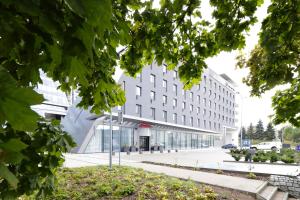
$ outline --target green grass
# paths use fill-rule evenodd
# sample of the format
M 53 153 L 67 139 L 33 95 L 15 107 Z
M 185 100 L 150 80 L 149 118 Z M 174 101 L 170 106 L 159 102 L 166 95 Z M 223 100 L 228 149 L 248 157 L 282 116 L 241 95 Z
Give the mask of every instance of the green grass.
M 97 199 L 158 199 L 176 199 L 180 200 L 189 199 L 210 200 L 217 199 L 216 193 L 209 187 L 203 186 L 191 181 L 185 181 L 159 174 L 146 172 L 144 170 L 126 167 L 122 167 L 114 166 L 112 172 L 106 167 L 103 166 L 99 167 L 95 167 L 75 168 L 71 169 L 65 168 L 60 170 L 58 174 L 58 181 L 57 188 L 54 193 L 45 199 L 56 200 L 70 199 L 74 200 Z M 26 197 L 22 199 L 36 199 L 32 197 Z

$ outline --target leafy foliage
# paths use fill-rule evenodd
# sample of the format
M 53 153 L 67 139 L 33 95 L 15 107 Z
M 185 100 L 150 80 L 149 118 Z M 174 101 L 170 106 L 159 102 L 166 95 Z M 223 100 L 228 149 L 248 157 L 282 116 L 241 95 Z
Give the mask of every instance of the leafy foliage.
M 285 84 L 289 84 L 288 89 L 278 91 L 272 99 L 273 104 L 272 104 L 275 111 L 274 122 L 277 124 L 288 121 L 289 122 L 296 126 L 300 126 L 300 110 L 299 69 L 300 65 L 299 61 L 300 45 L 300 18 L 299 11 L 300 7 L 299 0 L 294 0 L 280 1 L 272 0 L 271 4 L 268 9 L 268 16 L 263 20 L 260 35 L 259 43 L 251 53 L 251 54 L 247 61 L 244 56 L 238 56 L 239 60 L 238 65 L 241 67 L 247 67 L 251 70 L 249 76 L 245 79 L 245 83 L 250 86 L 251 86 L 253 95 L 259 95 L 266 91 L 271 89 L 278 85 Z
M 268 123 L 267 127 L 265 131 L 264 136 L 266 140 L 272 140 L 276 138 L 275 134 L 275 130 L 272 124 L 273 123 Z
M 48 122 L 38 122 L 36 130 L 31 132 L 27 132 L 15 130 L 10 124 L 6 123 L 4 128 L 0 129 L 0 175 L 3 179 L 0 178 L 0 199 L 13 199 L 25 193 L 28 194 L 32 193 L 38 189 L 39 191 L 38 195 L 42 196 L 52 191 L 55 181 L 55 176 L 57 168 L 61 166 L 64 160 L 63 157 L 63 153 L 66 152 L 75 145 L 73 141 L 68 134 L 64 132 L 58 127 Z
M 299 143 L 300 141 L 300 128 L 297 128 L 290 126 L 283 128 L 283 137 L 285 141 L 291 141 L 297 143 Z

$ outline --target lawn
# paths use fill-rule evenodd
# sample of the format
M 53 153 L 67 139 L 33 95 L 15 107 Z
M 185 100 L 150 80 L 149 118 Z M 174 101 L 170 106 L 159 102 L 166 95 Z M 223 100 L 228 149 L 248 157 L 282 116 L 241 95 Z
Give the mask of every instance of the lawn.
M 106 167 L 102 166 L 99 167 L 71 168 L 73 169 L 65 168 L 60 170 L 58 174 L 58 182 L 57 189 L 52 195 L 47 197 L 46 199 L 56 200 L 69 199 L 75 200 L 94 199 L 153 199 L 176 199 L 180 200 L 187 199 L 191 199 L 208 200 L 219 199 L 217 194 L 209 187 L 198 184 L 192 181 L 185 181 L 159 174 L 145 172 L 145 170 L 126 167 L 120 167 L 114 166 L 112 172 Z M 31 197 L 27 197 L 24 199 L 35 199 Z

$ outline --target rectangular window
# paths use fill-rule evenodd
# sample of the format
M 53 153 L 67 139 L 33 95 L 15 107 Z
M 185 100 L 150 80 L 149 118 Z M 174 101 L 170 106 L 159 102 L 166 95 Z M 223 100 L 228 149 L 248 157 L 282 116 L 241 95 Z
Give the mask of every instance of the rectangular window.
M 163 118 L 166 123 L 167 121 L 167 111 L 163 111 Z
M 203 109 L 203 114 L 205 117 L 206 113 L 206 109 Z
M 193 117 L 190 117 L 190 125 L 193 126 Z
M 205 107 L 206 105 L 206 98 L 203 98 L 203 103 Z
M 141 92 L 141 87 L 137 86 L 136 87 L 136 96 L 141 96 L 142 95 Z
M 177 107 L 177 99 L 173 99 L 173 107 Z
M 204 83 L 206 83 L 206 76 L 204 74 Z
M 167 92 L 167 80 L 163 80 L 163 89 L 164 87 Z
M 190 92 L 190 98 L 193 102 L 193 92 Z
M 140 80 L 138 81 L 142 82 L 142 74 L 140 73 L 139 72 L 136 76 L 136 80 Z
M 165 95 L 163 95 L 163 104 L 166 105 L 167 103 L 167 96 Z
M 177 97 L 177 85 L 175 84 L 173 84 L 173 91 Z
M 193 112 L 193 106 L 194 105 L 190 104 L 190 112 Z
M 137 116 L 141 117 L 142 115 L 141 111 L 142 107 L 141 105 L 137 104 L 136 105 L 136 112 Z
M 211 88 L 212 86 L 212 81 L 213 80 L 209 79 L 209 84 Z
M 200 105 L 200 95 L 197 95 L 197 101 Z
M 200 107 L 197 107 L 197 114 L 201 113 L 200 112 Z
M 186 118 L 184 114 L 182 117 L 182 124 L 185 125 L 186 125 Z
M 211 100 L 209 100 L 209 106 L 211 109 L 211 104 L 212 104 Z
M 150 98 L 153 102 L 155 99 L 155 93 L 156 92 L 152 91 L 150 93 Z
M 125 86 L 126 84 L 124 80 L 122 86 L 123 91 L 125 91 L 125 87 L 127 86 Z
M 200 119 L 198 117 L 197 122 L 197 126 L 200 127 Z
M 150 77 L 150 83 L 153 84 L 154 88 L 155 86 L 156 79 L 155 81 L 156 78 L 155 75 L 151 74 Z
M 198 86 L 198 91 L 200 91 L 201 87 L 201 85 L 199 83 L 198 85 L 197 88 Z
M 176 123 L 177 123 L 177 114 L 175 113 L 173 113 L 173 122 Z
M 203 125 L 206 129 L 206 120 L 203 121 Z
M 167 72 L 167 67 L 164 63 L 163 68 L 163 74 L 166 74 Z
M 209 121 L 209 129 L 211 129 L 212 128 L 211 123 L 211 121 Z
M 206 87 L 203 88 L 203 92 L 205 95 L 206 91 Z
M 178 78 L 178 73 L 175 69 L 173 72 L 173 78 L 176 79 Z
M 186 98 L 186 92 L 183 88 L 182 91 L 182 95 L 184 98 L 185 100 Z
M 182 102 L 182 109 L 185 109 L 186 107 L 186 102 Z
M 155 119 L 155 108 L 151 108 L 151 117 L 154 121 Z

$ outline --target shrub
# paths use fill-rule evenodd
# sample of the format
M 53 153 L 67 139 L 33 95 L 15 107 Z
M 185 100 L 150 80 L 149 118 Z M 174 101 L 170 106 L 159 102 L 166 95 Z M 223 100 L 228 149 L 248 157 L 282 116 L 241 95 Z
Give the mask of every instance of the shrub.
M 256 179 L 256 175 L 254 173 L 250 172 L 249 173 L 247 176 L 248 179 Z
M 290 156 L 286 155 L 284 155 L 281 157 L 281 161 L 288 164 L 293 163 L 295 162 L 294 158 Z
M 260 157 L 258 155 L 254 155 L 256 156 L 253 156 L 253 161 L 255 162 L 259 162 L 260 161 Z
M 279 159 L 279 154 L 273 151 L 271 151 L 269 155 L 270 161 L 272 163 L 277 162 Z
M 220 169 L 219 169 L 215 172 L 218 174 L 223 174 L 223 171 Z
M 260 162 L 266 162 L 268 160 L 268 156 L 267 155 L 263 155 L 258 158 L 260 158 Z
M 234 161 L 239 161 L 241 159 L 241 155 L 239 154 L 232 154 L 232 157 L 236 160 Z

